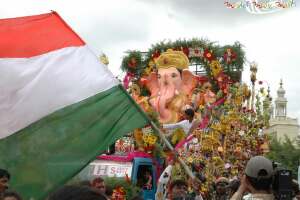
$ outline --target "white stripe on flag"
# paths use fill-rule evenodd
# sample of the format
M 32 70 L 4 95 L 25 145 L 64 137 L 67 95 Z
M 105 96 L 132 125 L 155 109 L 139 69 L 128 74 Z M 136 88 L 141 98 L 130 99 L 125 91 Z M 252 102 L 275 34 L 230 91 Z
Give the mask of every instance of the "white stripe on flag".
M 6 137 L 57 110 L 85 99 L 96 94 L 111 88 L 120 83 L 113 76 L 113 75 L 97 58 L 86 45 L 80 47 L 69 47 L 54 51 L 41 55 L 29 58 L 20 58 L 0 59 L 0 138 Z

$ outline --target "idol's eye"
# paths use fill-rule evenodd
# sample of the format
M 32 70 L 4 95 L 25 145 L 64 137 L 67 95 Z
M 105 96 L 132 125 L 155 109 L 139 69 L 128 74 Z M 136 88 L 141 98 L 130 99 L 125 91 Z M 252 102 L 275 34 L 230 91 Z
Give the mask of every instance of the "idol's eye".
M 160 79 L 161 77 L 160 73 L 159 75 L 158 73 L 157 78 Z
M 175 73 L 173 73 L 171 74 L 172 78 L 176 78 L 177 76 L 177 74 Z

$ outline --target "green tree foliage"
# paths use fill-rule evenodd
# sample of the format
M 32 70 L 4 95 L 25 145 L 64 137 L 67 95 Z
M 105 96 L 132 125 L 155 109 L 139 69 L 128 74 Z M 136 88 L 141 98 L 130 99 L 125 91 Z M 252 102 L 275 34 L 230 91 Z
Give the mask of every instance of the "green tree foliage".
M 287 137 L 285 137 L 285 139 L 282 143 L 280 140 L 280 142 L 276 139 L 275 138 L 271 140 L 270 147 L 270 151 L 267 155 L 268 158 L 274 161 L 282 164 L 282 166 L 290 170 L 292 170 L 293 174 L 293 178 L 297 178 L 298 168 L 300 160 L 300 142 L 292 141 Z

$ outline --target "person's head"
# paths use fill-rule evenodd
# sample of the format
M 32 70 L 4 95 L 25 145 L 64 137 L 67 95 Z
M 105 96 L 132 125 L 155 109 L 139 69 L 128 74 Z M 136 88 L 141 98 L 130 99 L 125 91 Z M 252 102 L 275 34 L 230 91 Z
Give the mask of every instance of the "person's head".
M 0 193 L 2 193 L 6 190 L 8 189 L 8 183 L 10 179 L 10 175 L 8 171 L 4 169 L 0 169 Z
M 185 117 L 185 118 L 189 119 L 193 119 L 194 117 L 194 110 L 191 108 L 189 108 L 184 111 Z
M 17 193 L 13 191 L 5 191 L 2 196 L 2 200 L 22 200 L 21 196 Z
M 228 179 L 224 177 L 222 177 L 218 178 L 215 182 L 216 189 L 216 193 L 221 195 L 226 194 L 228 185 L 229 183 Z
M 50 195 L 47 200 L 106 200 L 106 197 L 101 194 L 100 192 L 95 189 L 89 187 L 83 186 L 63 186 L 63 187 L 59 189 Z
M 176 198 L 185 197 L 187 194 L 187 183 L 183 180 L 174 180 L 170 185 L 170 190 L 172 198 L 172 199 Z
M 269 191 L 270 188 L 272 184 L 274 171 L 273 168 L 272 162 L 268 159 L 262 156 L 256 156 L 251 158 L 248 162 L 246 166 L 245 173 L 248 181 L 252 186 L 255 190 L 262 191 Z
M 105 186 L 104 180 L 100 177 L 98 177 L 94 179 L 91 184 L 92 187 L 97 189 L 103 194 L 105 194 L 106 187 Z

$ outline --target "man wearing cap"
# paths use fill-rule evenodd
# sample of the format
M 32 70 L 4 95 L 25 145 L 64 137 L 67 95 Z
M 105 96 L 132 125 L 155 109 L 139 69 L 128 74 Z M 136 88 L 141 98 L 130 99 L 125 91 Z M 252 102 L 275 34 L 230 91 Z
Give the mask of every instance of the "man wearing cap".
M 236 193 L 232 196 L 231 200 L 271 200 L 275 199 L 273 194 L 272 193 L 271 189 L 273 173 L 273 166 L 271 161 L 266 158 L 262 156 L 256 156 L 251 158 L 248 162 L 246 166 L 245 173 L 241 181 L 241 184 L 239 188 Z M 245 196 L 244 196 L 246 192 L 251 193 Z

